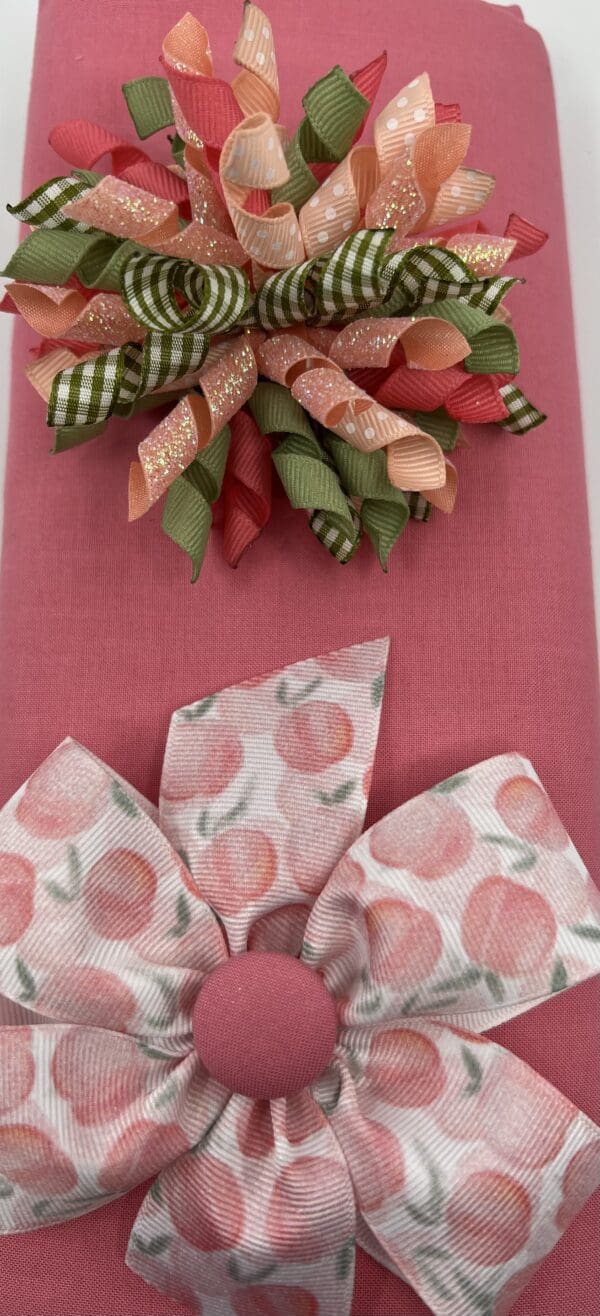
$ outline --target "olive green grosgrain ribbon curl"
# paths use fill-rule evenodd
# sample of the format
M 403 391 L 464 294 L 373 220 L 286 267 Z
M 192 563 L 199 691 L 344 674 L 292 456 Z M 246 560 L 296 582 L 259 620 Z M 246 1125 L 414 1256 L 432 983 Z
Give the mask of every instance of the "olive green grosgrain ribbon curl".
M 28 283 L 64 286 L 74 274 L 85 287 L 120 292 L 122 272 L 133 256 L 142 254 L 144 249 L 131 240 L 123 240 L 101 232 L 54 229 L 39 229 L 29 234 L 17 249 L 2 272 L 2 276 Z
M 309 163 L 340 162 L 347 153 L 369 108 L 369 101 L 360 93 L 340 66 L 336 64 L 328 73 L 314 84 L 305 95 L 302 102 L 305 114 L 286 150 L 286 161 L 290 174 L 289 180 L 272 193 L 273 203 L 290 202 L 297 211 L 320 186 L 309 167 Z
M 273 460 L 292 507 L 307 511 L 311 530 L 337 561 L 344 563 L 350 560 L 359 545 L 361 534 L 360 521 L 350 500 L 343 490 L 332 462 L 317 439 L 305 412 L 284 387 L 276 383 L 260 382 L 248 404 L 261 433 L 268 435 L 284 435 L 273 453 Z
M 387 571 L 389 556 L 410 518 L 425 520 L 429 518 L 430 504 L 418 493 L 406 493 L 392 485 L 389 480 L 385 452 L 381 450 L 365 454 L 327 430 L 323 433 L 323 442 L 334 463 L 345 493 L 357 502 L 361 525 L 372 544 L 383 570 Z M 410 419 L 422 429 L 434 436 L 446 452 L 454 448 L 459 430 L 458 422 L 451 419 L 442 408 L 432 413 L 411 413 Z
M 162 517 L 162 530 L 190 557 L 192 565 L 192 584 L 198 579 L 207 546 L 212 524 L 212 505 L 220 495 L 230 443 L 230 430 L 226 425 L 197 456 L 181 475 L 170 485 Z

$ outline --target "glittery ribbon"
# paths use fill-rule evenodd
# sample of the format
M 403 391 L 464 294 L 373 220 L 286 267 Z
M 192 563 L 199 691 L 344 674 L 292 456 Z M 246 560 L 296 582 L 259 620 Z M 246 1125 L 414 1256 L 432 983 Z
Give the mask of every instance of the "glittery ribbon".
M 489 175 L 461 167 L 470 141 L 470 127 L 461 123 L 436 123 L 435 108 L 428 76 L 424 74 L 399 92 L 376 118 L 374 132 L 374 147 L 355 147 L 302 208 L 300 222 L 306 253 L 310 256 L 339 243 L 347 231 L 357 227 L 363 212 L 369 227 L 393 227 L 399 237 L 442 225 L 458 215 L 471 215 L 481 208 L 492 192 L 494 181 Z
M 169 400 L 176 407 L 144 440 L 130 479 L 130 516 L 135 518 L 170 488 L 168 532 L 201 561 L 207 516 L 190 514 L 200 487 L 182 476 L 216 440 L 249 396 L 256 377 L 255 350 L 267 379 L 284 388 L 295 422 L 278 448 L 276 462 L 291 501 L 311 513 L 311 529 L 340 561 L 349 560 L 365 530 L 384 567 L 407 518 L 427 519 L 431 504 L 450 512 L 456 495 L 457 473 L 446 455 L 460 441 L 458 422 L 495 422 L 513 433 L 525 433 L 546 419 L 514 382 L 520 356 L 504 298 L 520 279 L 504 273 L 506 263 L 539 250 L 548 235 L 513 212 L 501 237 L 487 232 L 475 215 L 490 194 L 494 179 L 464 164 L 471 133 L 456 104 L 436 104 L 425 72 L 395 94 L 375 120 L 373 146 L 357 143 L 387 64 L 383 54 L 349 76 L 336 64 L 303 97 L 304 116 L 291 139 L 279 122 L 279 86 L 271 21 L 257 5 L 247 3 L 233 54 L 239 71 L 231 84 L 215 74 L 207 30 L 189 13 L 164 38 L 161 59 L 165 76 L 135 78 L 122 89 L 140 140 L 174 125 L 170 165 L 154 162 L 144 149 L 85 119 L 68 120 L 53 128 L 50 141 L 72 170 L 43 184 L 9 210 L 33 228 L 3 271 L 12 280 L 0 308 L 19 313 L 42 337 L 41 349 L 26 371 L 45 401 L 59 452 L 103 431 L 110 414 L 126 416 Z M 234 564 L 269 518 L 268 442 L 245 414 L 227 442 L 229 470 L 222 476 L 225 556 Z M 94 172 L 105 157 L 111 173 Z
M 143 336 L 144 332 L 129 313 L 121 298 L 111 293 L 99 293 L 88 300 L 78 289 L 20 282 L 8 284 L 5 291 L 6 303 L 0 309 L 14 309 L 32 329 L 44 337 L 65 338 L 84 344 L 116 346 Z
M 224 427 L 231 418 L 250 397 L 257 383 L 256 359 L 250 343 L 241 338 L 213 363 L 208 362 L 198 377 L 196 390 L 183 399 L 174 409 L 138 446 L 138 462 L 131 465 L 129 487 L 129 520 L 140 517 L 157 501 L 173 482 Z
M 565 1096 L 488 1034 L 533 1007 L 594 978 L 600 970 L 600 896 L 529 760 L 511 752 L 467 768 L 394 809 L 364 831 L 384 691 L 388 641 L 376 640 L 292 665 L 203 696 L 172 714 L 157 809 L 108 766 L 69 738 L 57 747 L 0 811 L 4 885 L 20 896 L 3 902 L 0 947 L 0 1234 L 9 1235 L 67 1222 L 153 1179 L 139 1206 L 125 1259 L 132 1271 L 166 1296 L 205 1316 L 349 1316 L 354 1305 L 354 1239 L 410 1286 L 434 1316 L 505 1316 L 600 1182 L 600 1129 Z M 225 462 L 228 435 L 224 430 L 173 485 L 166 505 L 198 568 Z M 316 986 L 332 1012 L 331 1050 L 309 1071 L 301 1045 L 308 998 Z M 268 997 L 286 991 L 287 1027 L 278 1023 Z M 228 1007 L 215 1010 L 213 988 L 229 977 Z M 211 1029 L 217 1040 L 209 1059 L 201 1043 Z M 47 1242 L 29 1243 L 42 1266 Z
M 290 388 L 293 396 L 318 422 L 361 451 L 370 452 L 385 447 L 389 481 L 399 489 L 435 489 L 445 484 L 446 472 L 443 454 L 436 441 L 400 416 L 375 403 L 373 399 L 350 380 L 333 360 L 314 350 L 302 339 L 290 334 L 268 338 L 258 349 L 259 368 L 266 376 Z

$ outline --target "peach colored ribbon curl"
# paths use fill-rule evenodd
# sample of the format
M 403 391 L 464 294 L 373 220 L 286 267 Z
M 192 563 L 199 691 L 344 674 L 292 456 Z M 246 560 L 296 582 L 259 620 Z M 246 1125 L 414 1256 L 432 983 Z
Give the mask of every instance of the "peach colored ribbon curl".
M 452 510 L 456 493 L 456 472 L 435 439 L 401 416 L 378 403 L 348 378 L 343 369 L 387 366 L 401 343 L 407 362 L 415 368 L 441 370 L 462 361 L 470 353 L 468 342 L 458 330 L 433 317 L 426 317 L 415 323 L 411 319 L 363 320 L 347 326 L 330 341 L 328 354 L 300 335 L 284 333 L 270 337 L 257 348 L 259 370 L 267 377 L 290 388 L 292 395 L 314 419 L 366 454 L 385 447 L 389 480 L 397 488 L 422 492 L 446 512 Z
M 462 167 L 470 139 L 470 127 L 460 122 L 436 123 L 435 106 L 428 75 L 423 74 L 394 96 L 374 122 L 374 146 L 355 146 L 300 211 L 300 227 L 307 257 L 332 249 L 363 220 L 367 227 L 394 227 L 396 241 L 401 241 L 406 235 L 437 227 L 456 218 L 473 214 L 483 206 L 493 190 L 494 180 L 490 175 Z

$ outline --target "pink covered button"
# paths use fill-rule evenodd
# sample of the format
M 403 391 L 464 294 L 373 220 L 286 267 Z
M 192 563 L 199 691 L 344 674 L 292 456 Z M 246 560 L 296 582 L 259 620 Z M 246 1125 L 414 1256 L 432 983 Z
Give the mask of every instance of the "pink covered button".
M 257 1099 L 275 1098 L 292 1095 L 302 1090 L 322 1073 L 331 1059 L 337 1032 L 335 1004 L 320 975 L 298 960 L 282 953 L 257 951 L 234 955 L 210 974 L 201 989 L 194 1007 L 192 1025 L 197 1052 L 206 1069 L 217 1081 L 230 1090 Z

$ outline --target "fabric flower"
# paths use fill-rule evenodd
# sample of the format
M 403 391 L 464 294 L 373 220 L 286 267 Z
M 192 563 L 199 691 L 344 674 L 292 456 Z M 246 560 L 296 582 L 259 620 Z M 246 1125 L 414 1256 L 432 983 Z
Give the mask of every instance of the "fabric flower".
M 395 810 L 361 835 L 376 741 L 388 642 L 376 640 L 242 684 L 175 712 L 168 739 L 158 811 L 90 753 L 68 739 L 44 762 L 0 814 L 0 1227 L 4 1233 L 28 1230 L 90 1211 L 155 1174 L 131 1234 L 127 1264 L 145 1280 L 206 1316 L 344 1316 L 351 1308 L 355 1243 L 410 1283 L 437 1316 L 503 1316 L 600 1180 L 600 1129 L 525 1064 L 482 1033 L 600 969 L 599 897 L 528 761 L 508 753 L 461 773 Z

